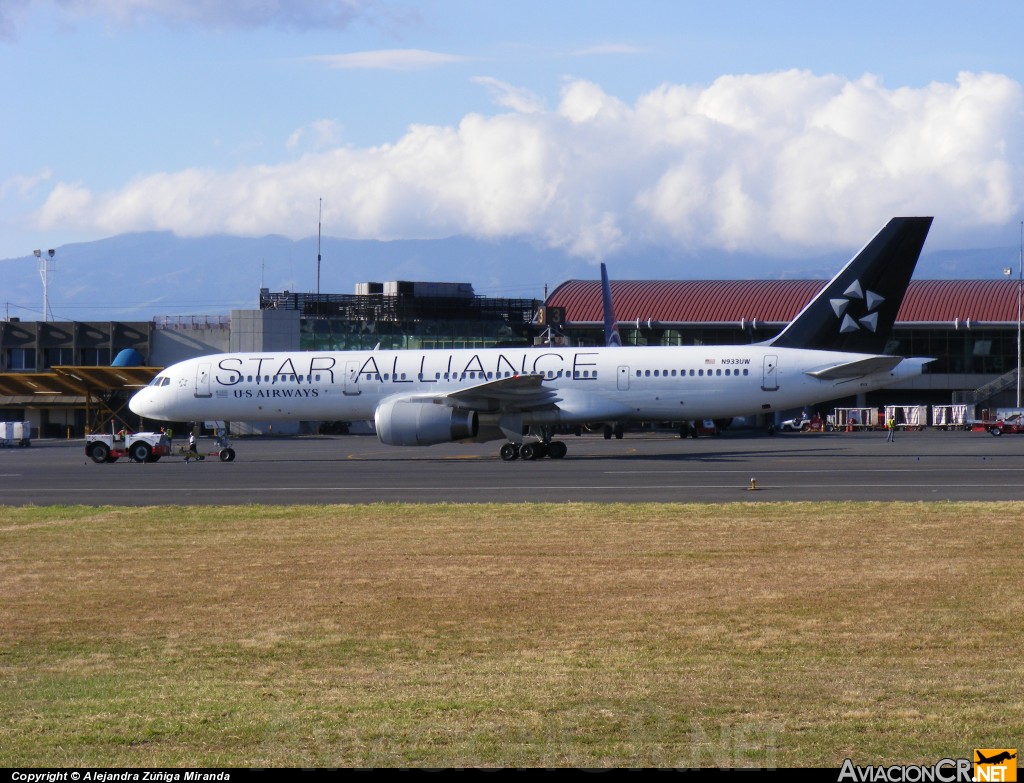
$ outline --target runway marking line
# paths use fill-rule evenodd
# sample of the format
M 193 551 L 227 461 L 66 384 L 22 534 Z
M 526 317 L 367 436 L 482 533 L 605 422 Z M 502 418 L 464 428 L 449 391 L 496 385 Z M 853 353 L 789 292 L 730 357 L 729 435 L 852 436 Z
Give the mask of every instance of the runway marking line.
M 918 468 L 845 469 L 823 469 L 803 468 L 799 470 L 800 475 L 828 473 L 911 473 L 934 472 L 953 470 L 961 473 L 966 472 L 982 472 L 986 473 L 1001 472 L 1024 472 L 1024 467 L 1013 468 L 993 467 L 962 468 L 935 466 L 922 466 Z M 712 469 L 699 471 L 689 470 L 632 470 L 602 471 L 606 475 L 659 475 L 705 473 L 750 473 L 750 468 L 742 470 L 738 469 Z M 773 473 L 782 474 L 797 474 L 797 470 L 793 468 L 785 469 L 766 469 L 756 468 L 757 472 L 767 474 Z
M 637 492 L 653 490 L 677 489 L 682 491 L 697 489 L 734 489 L 749 490 L 748 484 L 733 483 L 724 485 L 690 484 L 655 485 L 610 485 L 598 488 L 588 485 L 528 485 L 514 486 L 504 485 L 471 487 L 473 492 L 484 492 L 504 490 L 543 491 L 616 491 L 631 490 Z M 239 487 L 246 492 L 280 492 L 284 491 L 335 492 L 417 492 L 430 491 L 449 492 L 451 488 L 431 486 L 384 487 L 380 486 L 296 486 L 268 487 Z M 178 491 L 185 493 L 224 493 L 223 487 L 161 487 L 110 488 L 49 488 L 46 492 L 103 493 L 128 493 Z M 982 484 L 974 483 L 952 484 L 944 482 L 931 488 L 932 490 L 962 488 L 1020 488 L 1019 482 Z M 922 489 L 921 482 L 892 484 L 873 484 L 871 488 L 900 489 L 909 488 Z M 803 481 L 791 484 L 759 485 L 758 489 L 780 489 L 807 488 Z M 37 493 L 38 489 L 12 488 L 4 491 L 14 493 Z M 833 487 L 827 491 L 836 491 L 847 487 Z

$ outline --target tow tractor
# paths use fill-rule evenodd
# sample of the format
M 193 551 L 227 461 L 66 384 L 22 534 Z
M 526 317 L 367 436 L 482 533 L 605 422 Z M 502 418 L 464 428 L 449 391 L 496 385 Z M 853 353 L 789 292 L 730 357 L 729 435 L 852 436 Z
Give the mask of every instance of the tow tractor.
M 86 436 L 85 454 L 97 463 L 112 463 L 123 457 L 136 462 L 154 462 L 171 453 L 170 442 L 163 432 L 147 432 L 129 433 L 123 430 L 121 432 L 106 434 L 91 434 Z
M 202 461 L 208 456 L 217 457 L 225 463 L 235 460 L 235 453 L 225 433 L 219 434 L 216 439 L 217 448 L 207 454 L 189 452 L 187 446 L 179 446 L 172 454 L 171 443 L 164 432 L 146 432 L 130 433 L 123 431 L 116 433 L 87 435 L 84 453 L 96 463 L 112 463 L 123 457 L 135 462 L 155 462 L 165 456 L 179 456 Z

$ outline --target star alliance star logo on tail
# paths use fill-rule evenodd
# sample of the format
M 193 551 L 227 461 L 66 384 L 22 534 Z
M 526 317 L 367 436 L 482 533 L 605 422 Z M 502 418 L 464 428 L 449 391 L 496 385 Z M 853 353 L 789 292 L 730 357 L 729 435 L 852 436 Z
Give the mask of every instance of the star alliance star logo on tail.
M 885 301 L 884 297 L 870 290 L 864 291 L 859 280 L 855 280 L 843 293 L 843 298 L 835 298 L 829 300 L 837 318 L 841 319 L 840 328 L 840 333 L 844 334 L 857 331 L 862 328 L 875 332 L 877 328 L 878 313 L 877 309 L 880 304 Z M 855 309 L 860 310 L 860 316 L 854 317 L 850 311 Z M 858 303 L 862 306 L 857 308 L 854 303 Z

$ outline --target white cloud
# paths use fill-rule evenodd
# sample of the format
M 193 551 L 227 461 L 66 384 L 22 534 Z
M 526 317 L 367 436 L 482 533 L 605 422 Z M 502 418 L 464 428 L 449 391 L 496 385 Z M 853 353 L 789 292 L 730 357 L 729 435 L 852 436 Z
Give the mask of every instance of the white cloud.
M 1024 91 L 1019 83 L 1001 75 L 964 73 L 955 84 L 934 83 L 918 89 L 888 89 L 872 76 L 855 80 L 790 71 L 770 74 L 724 77 L 705 87 L 662 85 L 628 105 L 589 81 L 566 81 L 558 107 L 548 110 L 529 93 L 493 79 L 476 79 L 514 111 L 487 116 L 470 113 L 456 127 L 415 125 L 393 144 L 361 148 L 333 146 L 286 163 L 222 171 L 198 169 L 144 176 L 113 192 L 94 192 L 82 184 L 57 183 L 37 217 L 38 225 L 102 235 L 142 229 L 169 229 L 186 236 L 213 233 L 310 235 L 310 202 L 323 196 L 324 224 L 334 236 L 383 239 L 441 237 L 462 234 L 490 237 L 527 237 L 593 259 L 628 250 L 632 243 L 651 242 L 694 251 L 707 246 L 779 254 L 810 246 L 856 246 L 894 214 L 937 215 L 937 223 L 965 229 L 1003 224 L 1019 213 L 1024 183 Z M 335 145 L 338 126 L 327 120 L 296 133 L 295 144 L 303 144 L 319 127 L 320 139 Z
M 343 127 L 340 123 L 329 119 L 321 119 L 297 129 L 291 134 L 286 142 L 286 148 L 293 151 L 301 150 L 306 151 L 316 151 L 326 149 L 340 143 Z
M 30 0 L 6 0 L 0 4 L 0 41 L 12 41 L 16 39 L 16 30 L 17 24 L 24 15 L 29 6 Z
M 496 104 L 522 113 L 536 113 L 544 110 L 543 100 L 528 90 L 516 87 L 507 83 L 491 77 L 474 77 L 472 81 L 487 88 Z
M 638 54 L 643 52 L 643 50 L 627 44 L 615 43 L 608 42 L 576 50 L 572 54 L 575 56 L 586 57 L 591 56 L 614 55 L 625 55 Z
M 61 9 L 79 17 L 98 16 L 113 19 L 122 24 L 131 24 L 150 18 L 173 23 L 182 23 L 205 27 L 250 29 L 264 27 L 276 27 L 289 29 L 344 28 L 357 18 L 368 15 L 373 9 L 373 3 L 362 0 L 176 0 L 169 2 L 162 0 L 58 0 Z
M 461 56 L 415 49 L 394 49 L 390 50 L 377 50 L 342 54 L 313 56 L 307 59 L 323 63 L 334 69 L 367 69 L 407 71 L 420 70 L 463 61 L 467 59 Z
M 52 179 L 53 175 L 53 170 L 46 168 L 36 174 L 23 176 L 14 176 L 0 183 L 0 198 L 11 194 L 15 194 L 21 197 L 26 197 L 39 188 L 45 183 Z

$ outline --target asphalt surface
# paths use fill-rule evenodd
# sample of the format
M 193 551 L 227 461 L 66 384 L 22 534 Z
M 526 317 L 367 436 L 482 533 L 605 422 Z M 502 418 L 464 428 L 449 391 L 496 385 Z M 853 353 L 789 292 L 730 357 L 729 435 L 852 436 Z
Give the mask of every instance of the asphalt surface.
M 623 440 L 605 440 L 599 436 L 565 437 L 569 450 L 566 459 L 504 462 L 497 455 L 500 444 L 448 444 L 424 448 L 398 448 L 381 445 L 373 436 L 353 436 L 235 439 L 236 460 L 227 464 L 213 457 L 186 465 L 180 457 L 166 457 L 155 463 L 95 464 L 84 455 L 84 441 L 35 441 L 30 448 L 0 448 L 0 505 L 53 504 L 171 505 L 414 502 L 748 502 L 861 500 L 938 501 L 1024 499 L 1024 436 L 926 430 L 899 433 L 894 443 L 887 443 L 885 432 L 776 434 L 730 432 L 718 437 L 682 440 L 669 434 L 627 434 Z M 213 449 L 212 441 L 202 440 L 200 450 Z

